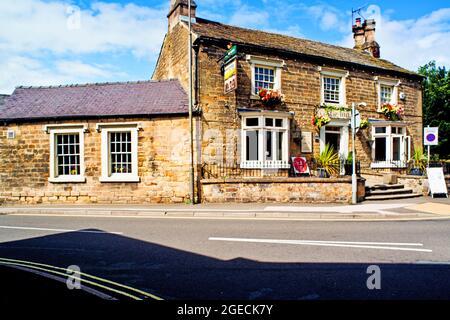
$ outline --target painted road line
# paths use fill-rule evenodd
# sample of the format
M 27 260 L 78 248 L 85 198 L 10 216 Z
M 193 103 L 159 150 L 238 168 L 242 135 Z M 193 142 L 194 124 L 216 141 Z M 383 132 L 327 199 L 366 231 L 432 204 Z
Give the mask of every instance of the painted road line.
M 75 280 L 89 284 L 115 293 L 120 294 L 129 298 L 131 298 L 135 300 L 143 300 L 140 298 L 122 291 L 111 288 L 107 286 L 96 283 L 92 281 L 87 280 L 71 275 L 71 277 Z M 42 271 L 62 276 L 68 276 L 68 274 L 63 273 L 53 270 L 51 270 L 31 265 L 27 264 L 10 262 L 2 261 L 0 261 L 0 264 L 7 265 L 24 267 L 25 268 L 29 268 Z
M 246 242 L 249 243 L 261 243 L 284 244 L 304 245 L 317 246 L 339 247 L 356 248 L 376 249 L 385 250 L 410 251 L 423 252 L 433 252 L 429 249 L 421 249 L 411 248 L 399 247 L 399 245 L 423 245 L 421 244 L 397 244 L 398 247 L 392 247 L 385 244 L 381 245 L 370 245 L 366 243 L 357 244 L 358 243 L 354 242 L 355 244 L 349 244 L 337 242 L 318 242 L 299 240 L 289 240 L 267 239 L 259 239 L 237 238 L 230 238 L 210 237 L 209 240 L 214 241 Z
M 43 272 L 24 267 L 9 265 L 8 266 L 8 267 L 16 269 L 22 271 L 38 275 L 38 276 L 43 277 L 60 282 L 61 283 L 66 284 L 66 280 L 65 278 L 50 274 L 46 272 Z M 119 300 L 115 298 L 114 297 L 107 294 L 86 286 L 81 286 L 80 289 L 81 290 L 105 300 Z
M 0 226 L 0 229 L 5 229 L 26 230 L 45 231 L 66 232 L 89 233 L 108 234 L 124 235 L 123 234 L 122 232 L 110 232 L 104 231 L 84 230 L 80 230 L 64 229 L 44 228 L 29 227 L 15 226 Z
M 164 300 L 157 296 L 141 290 L 128 286 L 106 279 L 91 275 L 83 272 L 79 272 L 80 276 L 102 282 L 112 285 L 138 293 L 144 296 L 157 300 Z M 67 269 L 46 264 L 39 263 L 22 260 L 11 259 L 7 258 L 0 258 L 0 264 L 2 263 L 6 264 L 7 263 L 21 264 L 26 267 L 37 267 L 42 268 L 51 272 L 55 270 L 60 270 L 66 272 L 61 275 L 67 276 Z M 88 283 L 87 280 L 81 279 L 84 281 Z M 54 270 L 48 270 L 53 268 Z

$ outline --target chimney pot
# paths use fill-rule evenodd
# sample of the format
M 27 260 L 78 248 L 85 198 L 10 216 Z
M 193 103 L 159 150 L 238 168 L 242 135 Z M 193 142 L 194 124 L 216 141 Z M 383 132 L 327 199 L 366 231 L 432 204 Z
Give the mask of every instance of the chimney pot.
M 171 0 L 170 10 L 168 15 L 169 31 L 170 31 L 182 20 L 189 21 L 189 17 L 188 0 Z M 194 21 L 196 17 L 196 10 L 197 6 L 194 0 L 191 0 L 191 17 Z

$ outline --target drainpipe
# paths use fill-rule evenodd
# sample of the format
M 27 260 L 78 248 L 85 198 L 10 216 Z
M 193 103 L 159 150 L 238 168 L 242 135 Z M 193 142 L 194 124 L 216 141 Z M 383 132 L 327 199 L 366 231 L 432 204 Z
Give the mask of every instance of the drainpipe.
M 195 203 L 195 191 L 194 168 L 194 144 L 193 139 L 194 141 L 193 130 L 193 105 L 192 96 L 193 96 L 192 92 L 193 88 L 192 63 L 193 58 L 192 55 L 192 23 L 191 4 L 191 0 L 188 0 L 188 13 L 189 23 L 188 21 L 189 31 L 188 55 L 189 57 L 188 61 L 189 67 L 188 66 L 189 78 L 189 91 L 188 95 L 189 103 L 189 120 L 190 142 L 190 196 L 191 204 L 194 205 Z

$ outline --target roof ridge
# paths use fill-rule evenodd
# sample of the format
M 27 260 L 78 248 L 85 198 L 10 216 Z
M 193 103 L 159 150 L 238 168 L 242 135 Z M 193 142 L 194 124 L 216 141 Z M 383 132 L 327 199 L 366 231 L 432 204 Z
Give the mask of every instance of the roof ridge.
M 55 89 L 59 88 L 80 87 L 96 86 L 117 85 L 135 84 L 148 83 L 158 83 L 165 82 L 178 81 L 178 79 L 172 78 L 171 79 L 153 80 L 145 80 L 127 81 L 105 82 L 90 83 L 76 84 L 58 85 L 40 86 L 17 86 L 16 89 Z
M 388 63 L 402 70 L 398 72 L 406 73 L 412 75 L 417 75 L 417 73 L 411 70 L 406 69 L 388 60 L 381 58 L 374 58 L 368 53 L 351 48 L 337 45 L 315 40 L 304 38 L 297 37 L 271 31 L 267 31 L 259 29 L 255 29 L 238 26 L 233 25 L 198 17 L 197 20 L 197 24 L 201 24 L 202 22 L 215 24 L 220 26 L 237 29 L 245 31 L 253 32 L 282 37 L 293 40 L 300 41 L 304 41 L 312 44 L 316 44 L 324 46 L 333 49 L 345 50 L 347 53 L 355 55 L 365 59 L 371 60 L 374 64 L 375 62 L 380 61 Z M 382 68 L 379 65 L 378 68 Z M 195 26 L 195 24 L 192 25 Z

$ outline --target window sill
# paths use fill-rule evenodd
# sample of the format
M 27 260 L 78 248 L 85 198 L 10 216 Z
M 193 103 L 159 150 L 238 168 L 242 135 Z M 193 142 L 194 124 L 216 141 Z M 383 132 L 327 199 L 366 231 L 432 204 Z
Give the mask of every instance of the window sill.
M 47 180 L 51 183 L 86 183 L 86 178 L 83 176 L 73 176 L 69 177 L 64 177 L 50 178 Z
M 140 182 L 140 177 L 136 176 L 114 176 L 110 177 L 100 177 L 99 180 L 102 183 L 136 183 Z
M 260 96 L 252 94 L 251 96 L 250 94 L 250 100 L 260 100 Z

